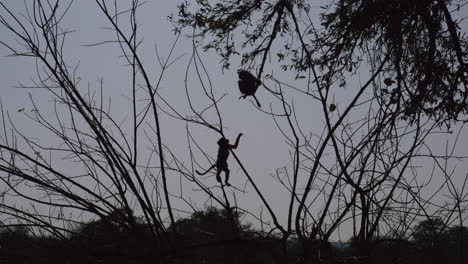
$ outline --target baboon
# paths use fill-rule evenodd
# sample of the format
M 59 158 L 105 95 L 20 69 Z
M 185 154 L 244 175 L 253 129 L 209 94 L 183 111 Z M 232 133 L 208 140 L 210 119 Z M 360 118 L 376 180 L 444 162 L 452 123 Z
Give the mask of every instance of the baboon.
M 216 172 L 216 177 L 217 181 L 221 183 L 221 179 L 220 175 L 223 170 L 225 173 L 225 185 L 230 186 L 229 182 L 229 177 L 230 171 L 228 168 L 227 159 L 229 155 L 230 150 L 232 149 L 236 149 L 239 143 L 240 137 L 244 134 L 240 133 L 237 137 L 236 141 L 234 145 L 229 144 L 229 140 L 223 137 L 224 138 L 219 139 L 217 143 L 219 147 L 218 152 L 216 163 L 212 165 L 209 169 L 202 173 L 197 170 L 196 169 L 197 174 L 201 175 L 205 175 L 206 174 L 212 169 L 216 166 L 217 171 Z
M 239 77 L 238 84 L 240 92 L 243 94 L 239 99 L 241 98 L 245 98 L 248 96 L 253 96 L 256 102 L 258 107 L 262 107 L 255 95 L 256 92 L 259 86 L 263 83 L 260 83 L 262 82 L 249 72 L 244 70 L 238 70 L 238 75 Z

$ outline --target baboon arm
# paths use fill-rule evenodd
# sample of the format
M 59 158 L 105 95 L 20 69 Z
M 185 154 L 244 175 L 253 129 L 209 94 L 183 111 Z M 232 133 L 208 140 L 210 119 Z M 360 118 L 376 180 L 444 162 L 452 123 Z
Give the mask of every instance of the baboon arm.
M 240 139 L 240 137 L 244 134 L 240 133 L 237 137 L 236 141 L 234 145 L 230 145 L 231 150 L 232 149 L 236 149 L 238 146 Z

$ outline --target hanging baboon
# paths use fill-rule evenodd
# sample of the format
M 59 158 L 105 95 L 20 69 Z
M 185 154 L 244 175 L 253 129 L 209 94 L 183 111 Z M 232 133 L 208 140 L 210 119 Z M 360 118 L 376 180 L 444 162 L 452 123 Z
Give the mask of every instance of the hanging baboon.
M 255 95 L 256 92 L 259 86 L 263 83 L 253 75 L 247 71 L 243 70 L 238 70 L 238 74 L 239 78 L 238 84 L 240 92 L 243 94 L 239 99 L 241 98 L 245 98 L 248 96 L 253 96 L 256 102 L 258 107 L 262 107 Z
M 217 141 L 219 147 L 218 152 L 216 163 L 212 165 L 209 169 L 202 173 L 197 170 L 196 169 L 197 174 L 201 175 L 205 175 L 206 174 L 212 169 L 216 166 L 217 171 L 216 172 L 216 178 L 218 182 L 221 182 L 221 178 L 220 175 L 223 170 L 225 173 L 225 185 L 230 186 L 229 182 L 229 177 L 230 171 L 228 167 L 227 160 L 229 153 L 231 149 L 236 149 L 239 143 L 240 137 L 244 134 L 240 133 L 237 137 L 236 141 L 234 145 L 229 144 L 229 140 L 223 137 Z

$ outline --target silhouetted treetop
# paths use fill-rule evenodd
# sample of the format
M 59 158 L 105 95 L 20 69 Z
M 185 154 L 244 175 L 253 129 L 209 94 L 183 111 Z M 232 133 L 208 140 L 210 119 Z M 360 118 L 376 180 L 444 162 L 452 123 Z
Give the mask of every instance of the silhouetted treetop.
M 450 124 L 446 121 L 465 120 L 468 112 L 467 65 L 467 52 L 468 40 L 465 32 L 460 32 L 459 21 L 452 15 L 463 3 L 459 0 L 388 0 L 328 1 L 329 4 L 319 11 L 309 5 L 309 1 L 287 1 L 283 0 L 271 1 L 222 1 L 214 2 L 203 0 L 197 0 L 195 9 L 191 10 L 189 2 L 184 2 L 179 7 L 179 15 L 177 19 L 171 18 L 180 27 L 194 27 L 196 39 L 202 41 L 205 49 L 213 49 L 220 54 L 225 68 L 230 68 L 229 60 L 232 56 L 242 54 L 244 65 L 259 64 L 258 76 L 261 76 L 268 57 L 276 58 L 284 70 L 294 70 L 298 72 L 310 70 L 320 70 L 316 77 L 319 89 L 328 89 L 332 85 L 346 86 L 344 75 L 357 72 L 363 64 L 373 68 L 380 63 L 385 62 L 381 77 L 383 81 L 382 88 L 376 91 L 383 101 L 404 119 L 414 121 L 418 115 L 423 114 L 438 122 Z M 314 20 L 318 13 L 321 26 Z
M 444 222 L 439 218 L 435 217 L 423 221 L 416 226 L 413 233 L 413 237 L 416 241 L 416 243 L 424 248 L 434 247 L 436 245 L 440 244 L 443 234 Z
M 385 84 L 390 88 L 385 90 L 390 98 L 390 103 L 398 105 L 402 109 L 405 118 L 414 119 L 420 112 L 437 119 L 457 120 L 460 114 L 466 114 L 468 93 L 466 79 L 467 39 L 466 34 L 460 35 L 457 21 L 453 18 L 449 9 L 454 7 L 458 1 L 428 0 L 405 1 L 401 0 L 379 1 L 339 1 L 333 11 L 322 15 L 322 23 L 325 29 L 318 39 L 316 50 L 326 48 L 324 61 L 336 61 L 337 66 L 350 70 L 359 64 L 361 57 L 356 55 L 355 49 L 369 49 L 375 56 L 382 57 L 389 53 L 390 58 L 385 70 L 387 78 Z
M 175 225 L 176 232 L 187 242 L 192 243 L 196 241 L 207 240 L 231 239 L 236 231 L 245 231 L 249 229 L 249 225 L 243 225 L 240 221 L 241 213 L 233 211 L 232 213 L 225 209 L 218 209 L 214 207 L 208 207 L 206 210 L 194 212 L 190 218 L 179 219 Z

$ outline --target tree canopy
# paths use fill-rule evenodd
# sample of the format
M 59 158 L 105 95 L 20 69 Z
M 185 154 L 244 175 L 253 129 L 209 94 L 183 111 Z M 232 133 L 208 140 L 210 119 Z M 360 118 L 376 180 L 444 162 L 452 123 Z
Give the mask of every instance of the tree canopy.
M 194 4 L 186 1 L 179 6 L 179 16 L 171 18 L 180 27 L 194 27 L 195 39 L 205 42 L 204 49 L 213 49 L 220 54 L 225 68 L 230 68 L 230 57 L 241 54 L 243 58 L 242 65 L 258 66 L 257 75 L 261 77 L 268 58 L 276 58 L 276 63 L 281 63 L 284 70 L 295 70 L 298 74 L 308 70 L 314 71 L 317 89 L 329 89 L 335 86 L 347 86 L 344 76 L 356 73 L 364 62 L 375 67 L 383 62 L 380 80 L 385 84 L 382 89 L 376 92 L 385 102 L 385 107 L 390 107 L 404 119 L 412 121 L 421 114 L 431 117 L 435 121 L 447 124 L 451 121 L 461 120 L 467 121 L 468 108 L 467 57 L 468 38 L 465 32 L 460 32 L 458 25 L 462 18 L 453 18 L 451 12 L 464 4 L 461 0 L 381 0 L 335 1 L 326 5 L 318 12 L 312 12 L 311 5 L 315 4 L 304 0 L 290 1 L 286 0 L 270 1 L 228 1 L 216 2 L 199 0 Z M 321 26 L 315 25 L 317 18 Z

